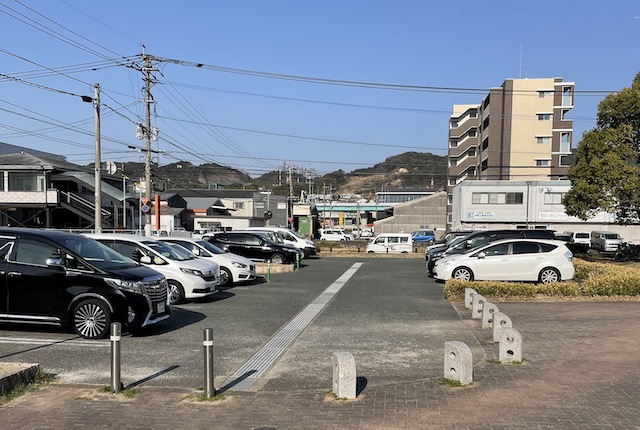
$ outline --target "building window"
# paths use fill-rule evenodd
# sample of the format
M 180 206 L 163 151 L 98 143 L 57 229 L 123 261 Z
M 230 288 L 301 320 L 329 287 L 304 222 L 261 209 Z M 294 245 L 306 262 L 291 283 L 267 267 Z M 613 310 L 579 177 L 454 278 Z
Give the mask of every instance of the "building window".
M 471 137 L 476 137 L 476 129 L 471 129 L 470 131 L 469 129 L 468 136 Z
M 457 183 L 457 179 L 455 178 L 450 178 L 449 181 L 449 185 L 451 186 L 455 186 Z
M 453 203 L 453 197 L 450 193 L 449 195 L 448 193 L 447 200 L 448 205 L 452 205 Z
M 237 210 L 245 209 L 244 208 L 245 202 L 234 202 L 233 204 L 233 208 Z
M 44 191 L 45 187 L 44 187 L 45 178 L 43 173 L 35 172 L 8 172 L 8 176 L 9 182 L 8 187 L 9 187 L 8 191 Z
M 477 118 L 477 110 L 474 109 L 474 110 L 469 111 L 469 117 L 472 118 Z
M 552 115 L 552 114 L 547 113 L 543 113 L 541 114 L 537 114 L 537 119 L 540 121 L 550 120 Z
M 539 167 L 548 167 L 550 164 L 550 160 L 546 159 L 538 159 L 540 160 L 535 160 L 536 162 L 536 166 Z
M 264 209 L 265 205 L 264 202 L 256 202 L 255 205 L 255 209 Z
M 552 96 L 553 95 L 553 91 L 545 90 L 542 90 L 538 91 L 539 98 L 547 98 Z
M 481 164 L 481 171 L 484 171 L 488 169 L 488 159 L 484 160 L 483 160 Z
M 458 126 L 458 122 L 457 120 L 455 121 L 451 121 L 451 128 L 457 128 Z
M 0 172 L 0 191 L 4 191 L 4 182 L 5 172 L 3 171 L 4 172 Z
M 547 144 L 550 142 L 551 138 L 548 136 L 537 136 L 536 138 L 536 142 L 539 144 Z
M 563 155 L 561 156 L 560 157 L 560 166 L 570 166 L 571 164 L 571 156 L 567 155 Z
M 558 205 L 562 204 L 562 198 L 564 197 L 565 193 L 545 193 L 544 196 L 544 204 L 547 205 Z
M 519 192 L 496 193 L 482 192 L 473 192 L 472 195 L 472 204 L 522 204 L 523 200 L 523 193 Z
M 562 152 L 566 153 L 570 152 L 571 142 L 571 136 L 570 132 L 561 132 L 560 137 L 560 152 Z
M 562 89 L 562 106 L 573 106 L 573 88 L 570 86 L 563 86 Z
M 483 141 L 482 146 L 482 151 L 484 151 L 488 149 L 489 143 L 489 139 L 488 137 Z
M 458 141 L 455 139 L 451 139 L 453 140 L 450 140 L 449 144 L 450 148 L 456 148 L 458 145 Z
M 457 163 L 458 159 L 456 158 L 450 158 L 449 162 L 449 166 L 452 167 L 458 166 L 457 165 Z
M 470 148 L 468 151 L 468 156 L 471 157 L 475 157 L 476 155 L 476 148 Z

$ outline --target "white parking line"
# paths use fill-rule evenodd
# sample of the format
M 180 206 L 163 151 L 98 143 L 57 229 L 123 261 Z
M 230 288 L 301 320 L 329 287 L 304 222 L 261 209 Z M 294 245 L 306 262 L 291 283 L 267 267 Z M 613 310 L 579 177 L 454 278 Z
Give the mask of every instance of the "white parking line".
M 97 340 L 91 341 L 79 339 L 42 339 L 22 338 L 0 337 L 0 344 L 38 345 L 61 346 L 80 346 L 103 347 L 109 347 L 111 343 L 107 340 Z

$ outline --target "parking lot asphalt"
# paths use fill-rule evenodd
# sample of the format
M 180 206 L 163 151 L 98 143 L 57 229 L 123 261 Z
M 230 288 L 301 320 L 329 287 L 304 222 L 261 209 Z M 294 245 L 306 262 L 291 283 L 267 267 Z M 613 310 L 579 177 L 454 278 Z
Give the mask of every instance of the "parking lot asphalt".
M 223 400 L 199 403 L 188 397 L 204 384 L 176 384 L 174 379 L 155 378 L 135 386 L 140 391 L 132 398 L 100 392 L 104 384 L 84 383 L 62 379 L 35 392 L 29 393 L 0 407 L 0 420 L 5 428 L 44 428 L 69 429 L 130 427 L 151 428 L 282 429 L 514 429 L 640 429 L 639 383 L 640 302 L 549 302 L 495 303 L 511 320 L 523 338 L 523 363 L 510 365 L 497 362 L 499 347 L 491 342 L 491 332 L 480 325 L 460 303 L 450 304 L 442 299 L 442 285 L 426 279 L 421 259 L 362 259 L 324 258 L 311 262 L 298 273 L 279 275 L 280 288 L 303 281 L 310 284 L 332 266 L 340 273 L 358 260 L 364 263 L 276 361 L 255 390 L 222 390 Z M 473 383 L 465 388 L 442 385 L 444 341 L 461 340 L 472 348 L 474 367 Z M 356 359 L 359 392 L 356 400 L 336 400 L 328 395 L 332 385 L 331 358 L 332 351 L 351 351 Z M 222 366 L 225 374 L 216 379 L 216 389 L 231 372 Z M 321 295 L 324 289 L 314 285 L 314 296 Z M 255 347 L 266 341 L 259 335 Z

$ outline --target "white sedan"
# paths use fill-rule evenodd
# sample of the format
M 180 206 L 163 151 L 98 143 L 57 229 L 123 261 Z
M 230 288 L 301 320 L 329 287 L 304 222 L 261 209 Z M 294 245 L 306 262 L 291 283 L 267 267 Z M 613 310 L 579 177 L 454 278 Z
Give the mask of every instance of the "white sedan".
M 441 280 L 454 279 L 470 280 L 528 281 L 544 283 L 549 283 L 572 279 L 575 271 L 572 261 L 573 255 L 563 242 L 551 240 L 519 239 L 507 239 L 489 243 L 464 254 L 458 254 L 443 258 L 436 262 L 434 278 Z

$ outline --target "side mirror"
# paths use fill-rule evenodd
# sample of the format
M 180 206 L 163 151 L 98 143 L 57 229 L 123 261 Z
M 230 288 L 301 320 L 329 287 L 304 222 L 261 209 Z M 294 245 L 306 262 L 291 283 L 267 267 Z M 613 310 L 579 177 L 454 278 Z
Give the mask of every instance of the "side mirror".
M 45 264 L 50 267 L 62 267 L 64 266 L 62 257 L 52 257 L 47 259 L 46 258 Z
M 486 256 L 485 252 L 481 252 L 476 256 L 480 259 L 484 259 Z
M 139 259 L 140 262 L 144 264 L 152 264 L 152 260 L 151 257 L 144 255 L 146 256 L 141 256 Z

